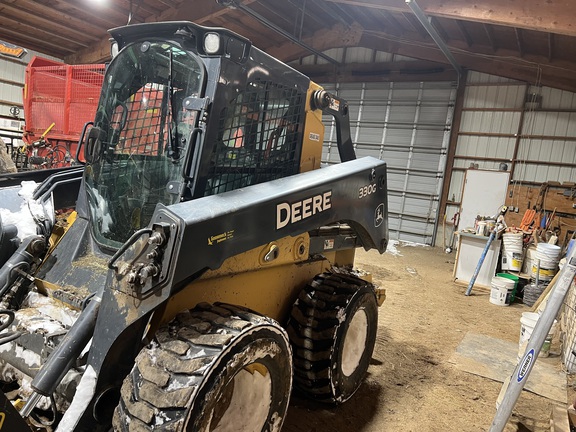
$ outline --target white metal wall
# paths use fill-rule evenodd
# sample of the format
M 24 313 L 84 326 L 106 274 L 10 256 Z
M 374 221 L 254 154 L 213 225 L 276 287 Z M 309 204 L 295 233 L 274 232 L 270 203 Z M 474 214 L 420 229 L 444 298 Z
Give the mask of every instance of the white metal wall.
M 455 84 L 451 82 L 390 82 L 386 83 L 348 83 L 324 85 L 327 90 L 334 92 L 348 101 L 350 108 L 351 134 L 358 157 L 371 156 L 387 161 L 388 170 L 388 193 L 390 238 L 427 244 L 433 244 L 440 195 L 442 187 L 455 95 Z M 326 130 L 323 157 L 323 163 L 339 163 L 334 124 Z
M 448 197 L 447 218 L 450 219 L 459 210 L 466 169 L 475 164 L 481 169 L 499 169 L 502 163 L 506 163 L 509 171 L 513 168 L 512 182 L 519 184 L 536 184 L 548 181 L 571 182 L 576 181 L 576 94 L 546 87 L 532 86 L 526 83 L 470 71 L 468 75 L 463 107 L 462 118 L 458 137 L 452 176 Z M 542 98 L 542 107 L 535 108 L 525 104 L 526 95 L 537 94 Z M 516 159 L 513 154 L 517 145 Z

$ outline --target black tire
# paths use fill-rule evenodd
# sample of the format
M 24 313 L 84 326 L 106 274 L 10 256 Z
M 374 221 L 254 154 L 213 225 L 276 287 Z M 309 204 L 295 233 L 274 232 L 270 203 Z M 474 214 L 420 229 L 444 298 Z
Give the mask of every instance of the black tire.
M 324 273 L 317 276 L 303 289 L 293 307 L 287 328 L 294 352 L 294 386 L 308 396 L 323 402 L 337 404 L 345 402 L 357 391 L 365 377 L 374 348 L 378 322 L 378 307 L 373 285 L 350 273 L 341 271 L 337 273 Z
M 288 405 L 292 382 L 292 361 L 290 345 L 285 331 L 273 320 L 238 307 L 222 304 L 213 305 L 201 304 L 194 309 L 178 315 L 168 326 L 158 331 L 154 342 L 139 353 L 134 367 L 123 383 L 120 402 L 114 413 L 113 426 L 115 431 L 243 431 L 247 432 L 280 431 Z

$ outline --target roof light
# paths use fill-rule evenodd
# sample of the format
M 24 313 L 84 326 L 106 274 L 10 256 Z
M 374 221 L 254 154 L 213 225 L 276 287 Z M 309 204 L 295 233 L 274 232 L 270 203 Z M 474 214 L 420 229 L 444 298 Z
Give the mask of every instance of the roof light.
M 216 54 L 220 49 L 221 40 L 220 39 L 220 35 L 217 33 L 206 33 L 204 37 L 204 51 L 208 54 Z
M 111 58 L 113 58 L 118 54 L 119 50 L 118 42 L 114 40 L 115 41 L 112 41 L 110 49 Z

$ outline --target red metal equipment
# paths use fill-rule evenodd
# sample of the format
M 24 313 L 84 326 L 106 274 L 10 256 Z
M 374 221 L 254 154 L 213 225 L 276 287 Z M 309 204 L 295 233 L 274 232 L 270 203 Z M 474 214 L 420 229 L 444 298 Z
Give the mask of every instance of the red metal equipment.
M 58 167 L 70 165 L 75 159 L 78 141 L 85 123 L 94 119 L 103 80 L 105 68 L 105 64 L 70 65 L 35 56 L 29 63 L 25 72 L 25 85 L 23 93 L 25 124 L 24 140 L 27 144 L 28 159 L 33 168 Z M 53 123 L 52 128 L 46 133 Z

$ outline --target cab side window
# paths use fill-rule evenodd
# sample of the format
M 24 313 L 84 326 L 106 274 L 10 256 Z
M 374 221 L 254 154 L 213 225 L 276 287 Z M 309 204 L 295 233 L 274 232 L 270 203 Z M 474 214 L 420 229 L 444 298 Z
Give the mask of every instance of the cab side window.
M 295 174 L 298 170 L 300 151 L 298 144 L 303 130 L 304 106 L 304 95 L 295 89 L 264 81 L 256 81 L 248 84 L 245 89 L 220 112 L 218 142 L 215 146 L 211 160 L 212 164 L 205 195 L 211 195 Z

